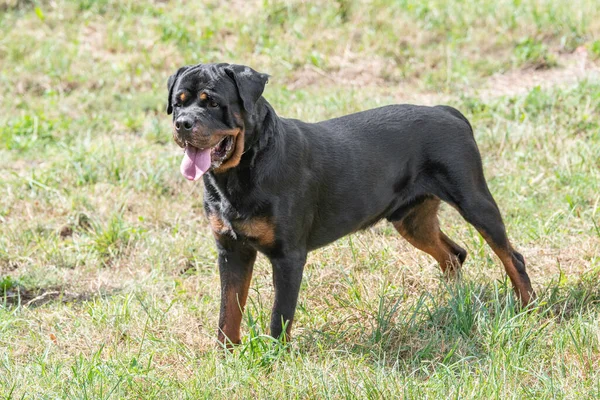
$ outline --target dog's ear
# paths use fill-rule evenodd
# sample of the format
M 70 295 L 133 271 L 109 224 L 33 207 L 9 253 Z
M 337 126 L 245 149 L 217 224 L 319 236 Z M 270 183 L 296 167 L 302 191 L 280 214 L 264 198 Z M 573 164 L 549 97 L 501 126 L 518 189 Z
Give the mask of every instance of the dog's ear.
M 191 67 L 189 66 L 184 66 L 180 68 L 179 68 L 177 72 L 169 77 L 168 80 L 167 84 L 168 92 L 168 101 L 167 108 L 166 110 L 168 115 L 172 114 L 173 108 L 172 103 L 172 99 L 173 89 L 178 77 L 185 71 Z
M 224 68 L 226 73 L 235 83 L 238 90 L 239 96 L 242 101 L 243 106 L 247 113 L 253 113 L 255 104 L 261 96 L 269 77 L 269 74 L 260 73 L 249 67 L 240 65 L 232 64 Z

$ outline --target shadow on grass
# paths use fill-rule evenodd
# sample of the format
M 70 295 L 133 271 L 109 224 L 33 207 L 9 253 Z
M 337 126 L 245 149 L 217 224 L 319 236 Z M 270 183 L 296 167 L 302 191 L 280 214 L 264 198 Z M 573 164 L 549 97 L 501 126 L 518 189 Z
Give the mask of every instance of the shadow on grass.
M 0 305 L 8 308 L 17 307 L 21 307 L 36 308 L 53 302 L 66 303 L 83 303 L 101 297 L 109 297 L 119 292 L 119 290 L 114 290 L 103 292 L 75 292 L 67 290 L 63 287 L 59 286 L 41 287 L 28 287 L 18 284 L 14 284 L 8 285 L 6 277 L 0 281 Z
M 521 348 L 518 352 L 525 351 L 533 342 L 543 340 L 548 325 L 568 324 L 570 320 L 586 314 L 596 312 L 600 307 L 600 279 L 583 279 L 567 284 L 552 283 L 538 292 L 539 299 L 525 310 L 517 305 L 509 281 L 485 285 L 461 281 L 452 284 L 442 283 L 436 291 L 422 294 L 417 298 L 404 294 L 402 289 L 387 293 L 383 291 L 379 294 L 377 303 L 373 302 L 358 307 L 344 299 L 337 299 L 340 314 L 347 314 L 336 324 L 327 323 L 320 329 L 305 330 L 297 339 L 302 352 L 345 352 L 380 365 L 394 366 L 403 365 L 418 371 L 425 365 L 448 365 L 461 362 L 477 363 L 487 361 L 496 349 Z M 348 312 L 349 306 L 354 311 Z

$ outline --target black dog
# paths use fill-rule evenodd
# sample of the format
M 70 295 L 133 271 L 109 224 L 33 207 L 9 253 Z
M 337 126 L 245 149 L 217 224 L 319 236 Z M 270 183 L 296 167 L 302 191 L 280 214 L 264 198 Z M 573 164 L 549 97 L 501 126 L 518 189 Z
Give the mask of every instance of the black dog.
M 446 106 L 392 105 L 317 123 L 280 118 L 262 95 L 268 76 L 245 66 L 225 64 L 201 64 L 180 68 L 168 81 L 168 114 L 173 112 L 174 140 L 186 150 L 180 172 L 190 180 L 205 179 L 204 207 L 216 239 L 221 283 L 221 303 L 219 323 L 219 341 L 239 344 L 241 321 L 257 251 L 266 255 L 272 263 L 275 295 L 269 334 L 279 338 L 284 328 L 289 336 L 294 315 L 307 253 L 346 235 L 369 227 L 385 217 L 412 245 L 436 258 L 444 272 L 451 274 L 463 264 L 467 253 L 440 230 L 436 214 L 441 200 L 449 203 L 480 232 L 501 260 L 521 302 L 527 305 L 535 296 L 521 255 L 514 250 L 508 240 L 500 212 L 486 184 L 479 153 L 469 121 L 456 109 Z

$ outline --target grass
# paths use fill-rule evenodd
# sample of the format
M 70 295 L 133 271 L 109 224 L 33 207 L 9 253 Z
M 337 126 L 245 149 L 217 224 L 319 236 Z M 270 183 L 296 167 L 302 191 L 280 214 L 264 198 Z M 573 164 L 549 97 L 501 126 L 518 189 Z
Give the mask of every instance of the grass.
M 471 1 L 364 1 L 308 2 L 296 1 L 204 2 L 195 6 L 182 2 L 0 0 L 0 295 L 0 397 L 9 398 L 459 398 L 600 398 L 600 122 L 600 81 L 596 72 L 600 51 L 600 10 L 594 0 Z M 490 187 L 503 212 L 511 240 L 525 256 L 539 300 L 528 312 L 517 310 L 501 265 L 477 233 L 450 208 L 442 209 L 443 230 L 470 252 L 460 280 L 446 283 L 431 259 L 410 247 L 384 222 L 309 255 L 292 343 L 278 343 L 266 336 L 272 295 L 270 265 L 259 256 L 243 327 L 243 344 L 230 354 L 215 345 L 219 290 L 215 248 L 202 209 L 202 185 L 184 182 L 177 170 L 180 154 L 170 137 L 170 118 L 164 113 L 167 77 L 182 63 L 226 61 L 248 64 L 273 76 L 264 93 L 280 115 L 314 121 L 393 102 L 446 103 L 463 110 L 474 126 Z M 587 66 L 576 81 L 551 81 L 548 76 L 573 69 L 573 56 L 586 52 Z M 498 87 L 497 74 L 512 78 Z

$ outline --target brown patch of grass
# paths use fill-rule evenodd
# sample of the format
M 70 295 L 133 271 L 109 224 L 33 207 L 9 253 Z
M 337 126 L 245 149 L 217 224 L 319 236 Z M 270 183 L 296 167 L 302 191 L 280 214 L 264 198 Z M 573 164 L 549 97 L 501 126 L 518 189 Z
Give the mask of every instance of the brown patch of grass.
M 104 297 L 113 295 L 116 291 L 105 292 L 101 293 L 83 292 L 77 292 L 71 291 L 59 286 L 42 287 L 26 287 L 19 285 L 6 289 L 2 295 L 1 299 L 5 305 L 12 306 L 18 305 L 30 308 L 40 307 L 52 302 L 71 303 L 80 303 L 90 301 L 97 297 Z
M 587 52 L 582 46 L 576 52 L 569 54 L 561 54 L 557 56 L 558 68 L 546 69 L 522 69 L 510 71 L 506 73 L 494 75 L 487 79 L 480 88 L 474 90 L 473 93 L 477 93 L 484 99 L 488 99 L 503 96 L 514 96 L 524 94 L 538 86 L 545 89 L 553 87 L 560 87 L 571 86 L 584 79 L 597 79 L 600 75 L 600 68 L 594 62 L 589 59 Z

